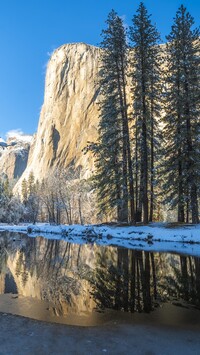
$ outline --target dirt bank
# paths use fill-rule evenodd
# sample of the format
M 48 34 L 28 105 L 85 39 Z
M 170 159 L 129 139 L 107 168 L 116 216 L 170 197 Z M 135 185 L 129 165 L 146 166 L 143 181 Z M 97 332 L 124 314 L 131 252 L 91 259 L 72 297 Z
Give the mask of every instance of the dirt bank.
M 149 355 L 160 354 L 164 355 L 181 354 L 198 354 L 200 351 L 200 341 L 198 329 L 180 329 L 165 327 L 155 327 L 150 325 L 117 324 L 111 324 L 98 327 L 78 327 L 54 324 L 41 322 L 22 317 L 4 314 L 0 314 L 0 354 L 12 355 L 53 354 L 58 355 L 67 354 L 94 354 L 96 355 L 105 353 L 108 354 L 142 354 Z

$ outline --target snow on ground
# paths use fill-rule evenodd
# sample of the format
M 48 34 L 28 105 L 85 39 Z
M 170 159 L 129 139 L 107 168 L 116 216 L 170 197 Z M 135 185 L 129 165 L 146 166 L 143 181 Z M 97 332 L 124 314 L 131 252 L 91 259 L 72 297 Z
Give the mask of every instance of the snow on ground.
M 0 231 L 21 232 L 33 237 L 40 235 L 50 239 L 64 239 L 67 241 L 80 244 L 87 243 L 95 243 L 101 245 L 113 245 L 136 249 L 152 251 L 169 251 L 200 256 L 200 225 L 186 225 L 179 227 L 169 228 L 167 224 L 158 224 L 154 223 L 148 226 L 125 226 L 119 227 L 115 225 L 111 226 L 105 225 L 60 225 L 58 226 L 46 224 L 39 224 L 33 225 L 29 224 L 17 225 L 10 225 L 0 224 Z

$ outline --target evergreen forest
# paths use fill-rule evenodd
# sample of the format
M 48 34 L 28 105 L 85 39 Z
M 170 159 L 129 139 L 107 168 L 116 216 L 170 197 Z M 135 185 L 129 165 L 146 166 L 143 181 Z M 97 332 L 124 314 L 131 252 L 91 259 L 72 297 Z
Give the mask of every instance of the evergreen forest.
M 99 106 L 100 121 L 98 130 L 99 134 L 99 142 L 89 144 L 88 149 L 92 150 L 96 161 L 96 172 L 93 180 L 97 191 L 99 210 L 120 222 L 128 222 L 134 224 L 138 222 L 148 223 L 157 220 L 162 220 L 161 210 L 165 206 L 177 213 L 177 222 L 199 223 L 199 213 L 198 206 L 200 194 L 200 58 L 200 34 L 199 29 L 195 27 L 194 19 L 182 4 L 177 11 L 169 34 L 166 38 L 166 44 L 162 44 L 159 33 L 151 18 L 144 4 L 141 2 L 132 20 L 132 25 L 128 28 L 124 24 L 122 18 L 113 10 L 109 13 L 105 28 L 102 32 L 102 40 L 100 46 L 102 50 L 99 74 L 100 95 Z

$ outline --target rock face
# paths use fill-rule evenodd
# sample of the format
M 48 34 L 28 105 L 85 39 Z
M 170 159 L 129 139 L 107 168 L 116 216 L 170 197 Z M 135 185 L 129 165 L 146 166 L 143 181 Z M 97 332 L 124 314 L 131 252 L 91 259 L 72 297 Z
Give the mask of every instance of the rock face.
M 10 179 L 17 179 L 21 177 L 27 166 L 28 159 L 30 147 L 32 139 L 32 136 L 23 136 L 19 137 L 11 136 L 7 141 L 8 147 L 0 150 L 0 169 L 1 173 L 5 174 Z M 11 146 L 13 142 L 15 145 Z
M 32 170 L 36 179 L 40 180 L 46 176 L 50 170 L 59 167 L 71 167 L 80 171 L 80 175 L 86 177 L 91 174 L 94 164 L 92 156 L 89 152 L 85 155 L 82 151 L 86 146 L 88 141 L 95 141 L 97 137 L 98 113 L 98 107 L 97 103 L 99 90 L 96 83 L 98 70 L 98 60 L 100 49 L 83 43 L 64 45 L 56 50 L 53 54 L 48 64 L 46 77 L 45 88 L 44 103 L 42 108 L 36 137 L 31 149 L 27 168 L 22 178 L 27 178 Z

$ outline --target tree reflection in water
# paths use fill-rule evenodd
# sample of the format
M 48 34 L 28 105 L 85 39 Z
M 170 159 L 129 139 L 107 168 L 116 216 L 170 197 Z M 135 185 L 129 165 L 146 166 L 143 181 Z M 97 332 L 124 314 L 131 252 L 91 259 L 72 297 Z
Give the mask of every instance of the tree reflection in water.
M 5 283 L 6 273 L 10 272 L 20 294 L 51 302 L 57 315 L 63 315 L 73 313 L 91 312 L 95 309 L 112 309 L 127 312 L 151 312 L 163 302 L 184 302 L 200 309 L 200 259 L 196 257 L 170 254 L 153 253 L 109 246 L 105 247 L 91 244 L 78 245 L 62 240 L 51 240 L 40 237 L 34 238 L 29 238 L 25 236 L 20 236 L 20 242 L 16 244 L 12 235 L 7 234 L 6 237 L 0 237 L 0 282 Z M 0 286 L 1 293 L 5 292 L 5 287 Z
M 196 257 L 188 256 L 183 256 L 179 255 L 179 263 L 172 266 L 173 273 L 166 276 L 166 283 L 161 285 L 164 290 L 165 288 L 168 295 L 168 299 L 173 297 L 176 300 L 183 300 L 187 303 L 194 306 L 200 310 L 200 259 Z
M 200 258 L 189 256 L 181 256 L 170 254 L 162 254 L 118 248 L 115 262 L 109 263 L 106 253 L 99 253 L 92 294 L 100 308 L 108 308 L 120 310 L 128 312 L 143 312 L 148 313 L 163 302 L 184 301 L 199 308 L 200 304 Z
M 116 262 L 108 264 L 108 260 L 106 256 L 98 255 L 98 260 L 95 275 L 95 281 L 93 289 L 93 295 L 100 307 L 111 308 L 128 312 L 132 312 L 136 311 L 141 312 L 150 312 L 153 308 L 153 299 L 157 300 L 157 280 L 155 268 L 154 254 L 149 253 L 147 252 L 117 248 Z

